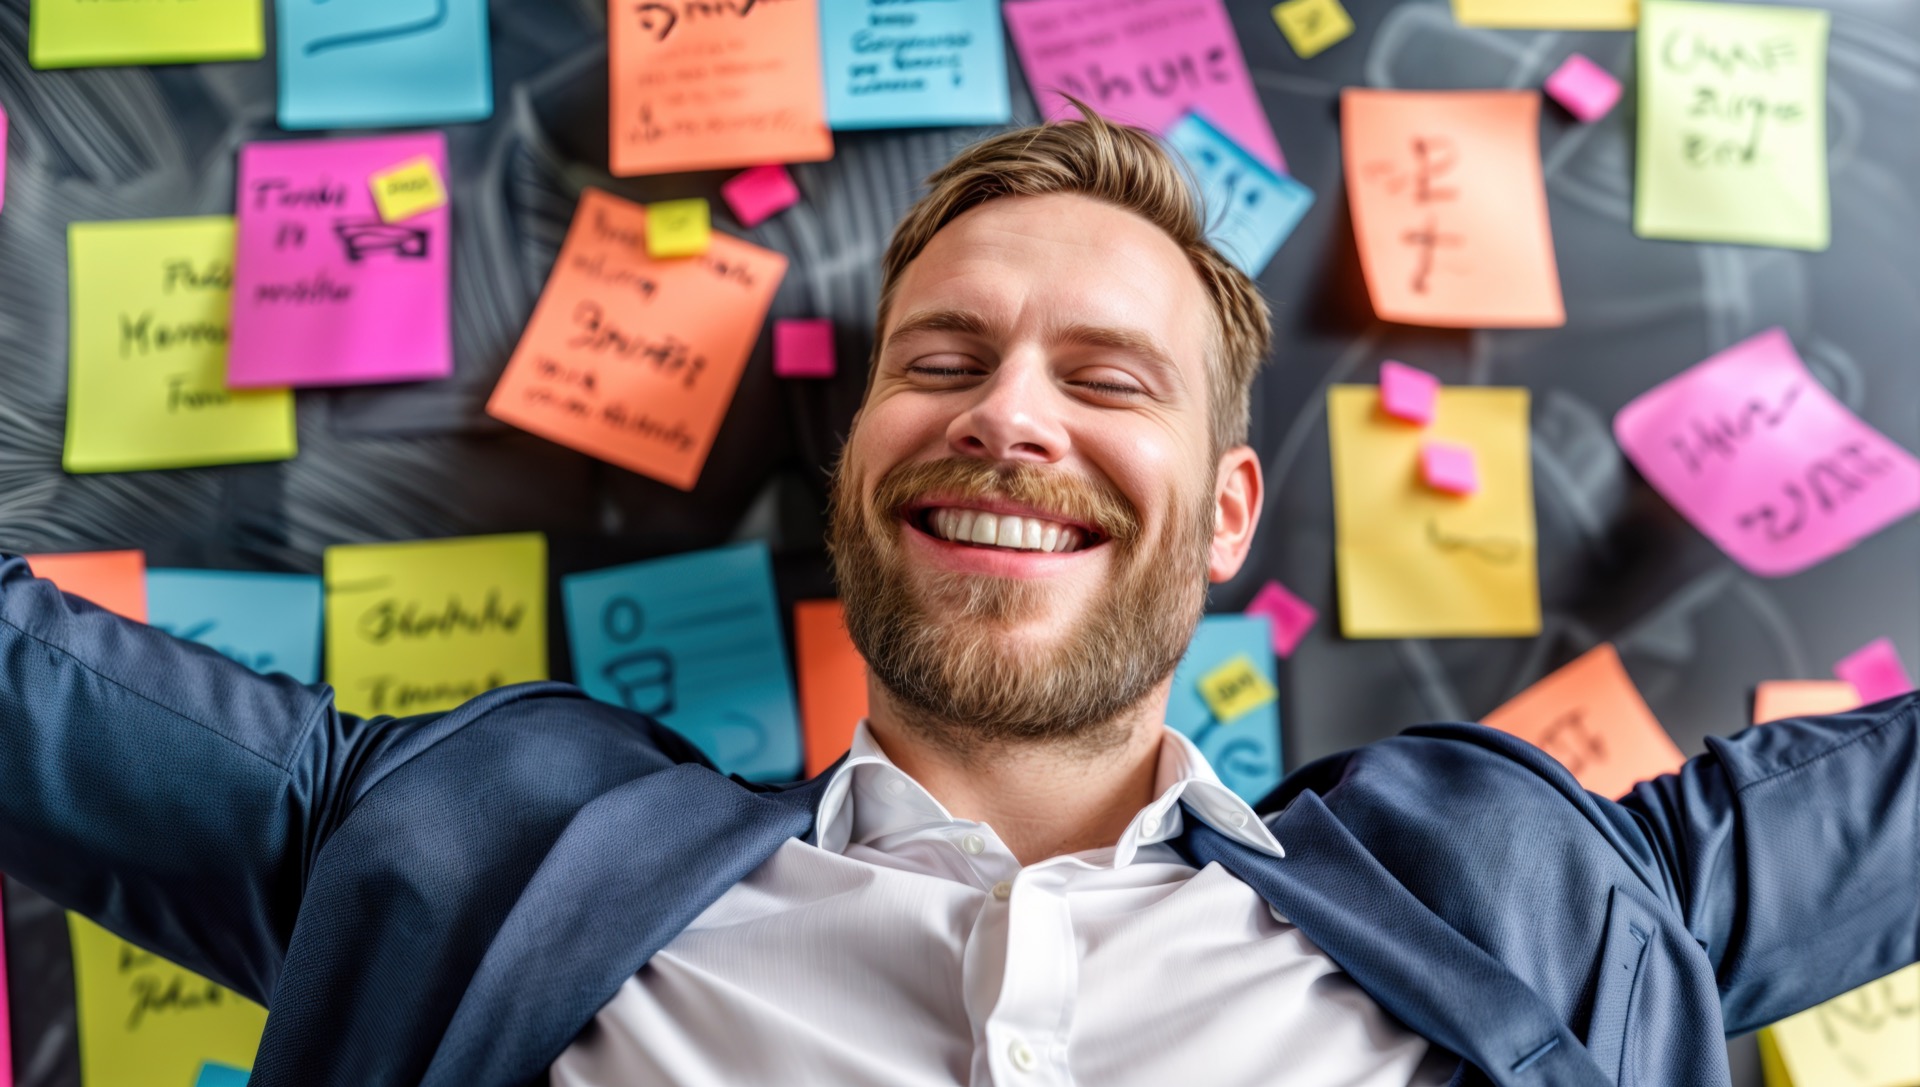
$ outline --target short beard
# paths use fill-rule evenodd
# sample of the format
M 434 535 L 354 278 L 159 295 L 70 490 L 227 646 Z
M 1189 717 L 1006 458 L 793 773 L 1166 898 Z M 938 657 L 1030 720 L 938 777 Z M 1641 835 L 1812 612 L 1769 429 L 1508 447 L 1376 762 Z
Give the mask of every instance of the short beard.
M 1006 746 L 1045 746 L 1094 753 L 1124 745 L 1131 732 L 1128 716 L 1173 672 L 1189 645 L 1206 599 L 1206 563 L 1213 527 L 1211 488 L 1173 495 L 1173 517 L 1159 539 L 1141 540 L 1138 516 L 1116 488 L 1048 469 L 956 459 L 896 466 L 879 481 L 872 501 L 862 501 L 842 456 L 833 485 L 828 539 L 853 641 L 912 729 L 963 761 Z M 1005 626 L 1032 613 L 1051 588 L 1043 582 L 908 569 L 901 546 L 901 513 L 915 500 L 931 495 L 957 500 L 998 497 L 1068 516 L 1097 527 L 1115 552 L 1111 585 L 1057 641 L 1044 647 L 1011 646 L 1001 633 Z

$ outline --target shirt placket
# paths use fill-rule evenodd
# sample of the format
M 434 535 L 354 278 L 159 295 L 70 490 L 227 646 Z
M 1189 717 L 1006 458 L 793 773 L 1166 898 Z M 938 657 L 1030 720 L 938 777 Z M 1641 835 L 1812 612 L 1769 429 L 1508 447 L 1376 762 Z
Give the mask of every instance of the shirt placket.
M 1078 985 L 1078 947 L 1066 892 L 1072 869 L 1064 865 L 1042 865 L 1022 870 L 989 898 L 985 910 L 999 910 L 1004 914 L 1005 954 L 1000 992 L 986 1023 L 983 1041 L 985 1061 L 995 1087 L 1061 1087 L 1075 1083 L 1068 1067 L 1068 1046 Z

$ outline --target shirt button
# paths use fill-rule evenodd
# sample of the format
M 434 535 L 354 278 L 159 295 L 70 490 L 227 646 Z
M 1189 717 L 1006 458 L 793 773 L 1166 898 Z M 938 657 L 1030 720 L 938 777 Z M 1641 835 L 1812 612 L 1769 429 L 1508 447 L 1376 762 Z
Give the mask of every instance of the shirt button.
M 962 838 L 961 845 L 964 852 L 970 855 L 977 856 L 983 853 L 986 844 L 984 838 L 977 834 L 969 833 Z
M 1009 1046 L 1009 1057 L 1014 1067 L 1021 1072 L 1032 1072 L 1038 1063 L 1037 1056 L 1031 1047 L 1023 1041 L 1015 1039 Z
M 1012 891 L 1012 886 L 1010 882 L 1002 881 L 993 886 L 991 893 L 996 900 L 1005 901 L 1009 899 Z
M 1238 829 L 1244 828 L 1249 820 L 1248 815 L 1244 811 L 1235 809 L 1226 812 L 1226 820 L 1233 828 Z
M 1161 827 L 1161 820 L 1159 816 L 1155 815 L 1149 815 L 1143 819 L 1141 826 L 1142 833 L 1149 836 L 1153 835 L 1158 833 Z
M 902 795 L 906 792 L 907 786 L 905 781 L 898 778 L 894 778 L 887 781 L 885 785 L 885 790 L 890 796 L 897 797 Z

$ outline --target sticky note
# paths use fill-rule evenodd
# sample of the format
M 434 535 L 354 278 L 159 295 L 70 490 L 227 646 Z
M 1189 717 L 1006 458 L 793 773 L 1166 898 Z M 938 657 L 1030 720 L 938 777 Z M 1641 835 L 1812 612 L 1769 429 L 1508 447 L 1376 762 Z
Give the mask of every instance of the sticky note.
M 694 486 L 787 264 L 783 255 L 716 233 L 704 255 L 680 261 L 656 261 L 645 253 L 646 213 L 641 206 L 590 188 L 584 192 L 564 244 L 532 317 L 486 409 L 496 418 L 686 491 Z
M 1336 560 L 1342 631 L 1348 637 L 1532 636 L 1540 631 L 1535 520 L 1530 469 L 1527 389 L 1447 386 L 1440 391 L 1434 424 L 1422 431 L 1377 412 L 1377 392 L 1372 385 L 1331 387 L 1328 411 L 1335 502 Z M 1470 502 L 1429 488 L 1420 480 L 1420 448 L 1430 438 L 1474 446 L 1481 488 Z
M 1677 770 L 1686 760 L 1638 693 L 1611 643 L 1603 643 L 1544 678 L 1485 717 L 1483 724 L 1520 737 L 1558 759 L 1588 791 L 1610 798 L 1622 797 L 1637 782 Z
M 709 209 L 706 199 L 693 198 L 657 202 L 646 206 L 646 248 L 649 256 L 658 260 L 694 256 L 704 253 L 710 243 L 710 220 Z
M 1290 657 L 1300 641 L 1317 620 L 1318 614 L 1316 609 L 1276 581 L 1269 580 L 1245 608 L 1246 614 L 1264 616 L 1271 625 L 1273 651 L 1282 658 Z
M 1493 328 L 1556 327 L 1564 324 L 1564 309 L 1547 212 L 1538 142 L 1539 94 L 1532 91 L 1409 91 L 1348 88 L 1342 94 L 1343 157 L 1356 238 L 1374 310 L 1382 319 L 1420 325 Z
M 790 174 L 783 165 L 774 164 L 751 167 L 722 184 L 722 194 L 741 226 L 750 228 L 798 202 L 800 195 L 798 188 Z
M 447 195 L 436 163 L 430 156 L 421 155 L 387 170 L 375 172 L 368 181 L 382 221 L 393 223 L 412 218 L 423 212 L 444 206 L 447 202 Z
M 36 576 L 52 582 L 63 592 L 82 597 L 102 608 L 124 617 L 144 622 L 148 619 L 145 556 L 140 550 L 26 555 L 29 568 Z
M 1880 637 L 1843 658 L 1833 666 L 1835 676 L 1853 687 L 1862 703 L 1869 704 L 1910 692 L 1914 686 L 1900 659 L 1897 649 L 1889 638 Z
M 213 1062 L 207 1062 L 202 1065 L 193 1087 L 247 1087 L 251 1074 L 246 1070 Z
M 1753 720 L 1756 724 L 1793 717 L 1825 715 L 1844 712 L 1862 704 L 1862 700 L 1852 684 L 1842 681 L 1789 681 L 1762 681 L 1756 688 Z
M 374 175 L 400 162 L 428 162 L 436 174 L 445 173 L 445 137 L 438 132 L 368 138 L 255 142 L 240 150 L 236 199 L 239 232 L 228 383 L 236 387 L 362 384 L 444 378 L 452 373 L 450 278 L 451 219 L 445 203 L 393 223 L 385 222 L 370 183 Z
M 1816 9 L 1760 5 L 1646 0 L 1639 36 L 1639 86 L 1634 229 L 1642 237 L 1825 250 L 1829 243 L 1830 223 L 1825 100 L 1828 12 Z
M 1761 1030 L 1761 1044 L 1773 1048 L 1778 1063 L 1777 1074 L 1785 1076 L 1785 1087 L 1907 1087 L 1920 1082 L 1920 964 L 1915 964 Z M 1777 1087 L 1771 1078 L 1767 1087 Z
M 123 940 L 77 914 L 69 913 L 82 1087 L 157 1087 L 192 1084 L 206 1061 L 251 1068 L 265 1024 L 265 1009 L 206 979 Z
M 1105 117 L 1164 135 L 1188 112 L 1199 112 L 1271 169 L 1285 173 L 1286 165 L 1248 71 L 1240 45 L 1221 0 L 1022 0 L 1005 4 L 1003 12 L 1034 96 L 1048 120 L 1079 116 L 1065 96 L 1076 97 Z
M 1250 276 L 1258 276 L 1312 205 L 1314 194 L 1303 184 L 1268 167 L 1198 114 L 1188 114 L 1167 134 L 1167 143 L 1188 163 L 1193 172 L 1208 219 L 1208 241 Z
M 799 727 L 769 557 L 765 544 L 752 543 L 666 557 L 563 578 L 562 586 L 576 683 L 592 697 L 655 717 L 699 746 L 723 771 L 765 781 L 793 780 L 802 766 Z
M 795 378 L 829 378 L 837 371 L 833 323 L 830 319 L 784 319 L 774 322 L 774 369 L 777 376 Z
M 1224 724 L 1229 724 L 1246 713 L 1277 698 L 1277 690 L 1262 675 L 1250 657 L 1241 654 L 1205 674 L 1197 681 L 1201 694 L 1216 718 Z
M 1226 786 L 1251 804 L 1276 788 L 1282 775 L 1279 703 L 1269 697 L 1228 721 L 1217 716 L 1202 694 L 1201 679 L 1235 660 L 1250 662 L 1261 681 L 1270 689 L 1277 684 L 1277 674 L 1271 650 L 1272 635 L 1266 618 L 1252 615 L 1208 615 L 1202 619 L 1172 680 L 1165 723 L 1192 739 Z
M 1544 90 L 1581 122 L 1592 123 L 1605 116 L 1614 107 L 1622 93 L 1621 84 L 1612 74 L 1582 54 L 1574 52 L 1545 80 Z
M 1441 383 L 1437 377 L 1425 371 L 1388 359 L 1380 367 L 1380 400 L 1382 410 L 1395 418 L 1425 426 L 1432 422 Z
M 255 59 L 264 56 L 264 16 L 260 0 L 116 0 L 110 4 L 94 0 L 31 0 L 28 52 L 32 66 L 40 69 L 93 66 L 166 64 Z
M 760 163 L 818 161 L 832 157 L 832 138 L 826 121 L 817 0 L 781 0 L 777 3 L 679 6 L 665 3 L 614 5 L 609 10 L 611 172 L 619 177 L 746 166 Z
M 1271 8 L 1273 18 L 1296 53 L 1303 59 L 1309 59 L 1350 36 L 1355 28 L 1351 18 L 1338 0 L 1287 0 Z
M 283 129 L 361 128 L 438 124 L 489 118 L 493 110 L 491 61 L 486 0 L 394 0 L 388 3 L 344 2 L 340 0 L 276 0 L 279 89 L 278 122 Z
M 895 0 L 825 0 L 819 13 L 828 121 L 835 130 L 1006 123 L 1011 113 L 999 0 L 946 0 L 940 3 L 900 3 Z
M 1617 414 L 1612 428 L 1622 448 L 1647 481 L 1697 527 L 1750 572 L 1763 576 L 1784 576 L 1817 564 L 1920 508 L 1920 461 L 1850 412 L 1811 375 L 1782 329 L 1774 328 L 1729 347 L 1634 399 Z
M 262 674 L 283 673 L 307 685 L 319 682 L 322 615 L 321 579 L 310 575 L 155 568 L 147 573 L 148 622 L 175 636 L 202 644 Z
M 288 459 L 296 453 L 293 398 L 286 389 L 232 390 L 227 388 L 229 310 L 234 271 L 234 224 L 230 217 L 69 224 L 70 356 L 68 412 L 63 467 L 74 473 L 170 468 Z
M 333 546 L 324 551 L 327 680 L 336 688 L 338 705 L 349 714 L 401 716 L 447 710 L 496 687 L 548 678 L 546 627 L 546 542 L 540 533 L 528 533 L 395 543 Z
M 866 717 L 868 709 L 867 667 L 846 629 L 843 605 L 839 600 L 808 600 L 794 604 L 794 656 L 805 753 L 805 774 L 810 777 L 823 771 L 847 751 L 858 722 Z
M 1456 443 L 1433 441 L 1423 445 L 1421 451 L 1422 477 L 1428 486 L 1440 491 L 1460 495 L 1473 494 L 1478 488 L 1475 455 L 1470 447 Z
M 1461 25 L 1521 29 L 1610 30 L 1634 29 L 1640 18 L 1640 0 L 1451 0 L 1456 19 Z

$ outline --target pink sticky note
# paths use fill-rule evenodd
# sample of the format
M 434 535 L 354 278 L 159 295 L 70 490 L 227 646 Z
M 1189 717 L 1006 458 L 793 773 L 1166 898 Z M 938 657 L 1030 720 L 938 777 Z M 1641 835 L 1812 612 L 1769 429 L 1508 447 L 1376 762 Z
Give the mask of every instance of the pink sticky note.
M 1863 705 L 1912 691 L 1914 687 L 1891 640 L 1881 636 L 1835 664 L 1833 670 L 1836 677 L 1851 684 L 1857 692 Z
M 722 194 L 741 226 L 754 227 L 772 215 L 797 203 L 801 193 L 784 165 L 774 164 L 754 167 L 734 176 L 722 185 Z
M 1390 415 L 1423 426 L 1430 424 L 1433 419 L 1440 382 L 1437 377 L 1417 368 L 1390 360 L 1383 362 L 1380 368 L 1380 392 L 1382 409 Z
M 1421 461 L 1423 478 L 1429 486 L 1445 492 L 1464 495 L 1474 493 L 1479 486 L 1474 453 L 1468 446 L 1430 440 L 1421 447 Z
M 826 378 L 834 376 L 836 364 L 833 323 L 828 319 L 783 319 L 776 321 L 774 331 L 774 369 L 777 376 L 795 378 Z
M 1232 25 L 1220 0 L 1021 0 L 1005 3 L 1003 11 L 1030 85 L 1049 120 L 1078 116 L 1063 94 L 1075 96 L 1108 118 L 1164 134 L 1189 111 L 1197 111 L 1263 162 L 1284 174 L 1286 164 L 1253 84 Z
M 438 132 L 369 138 L 255 142 L 240 150 L 237 195 L 237 247 L 227 382 L 234 387 L 340 385 L 443 378 L 452 372 L 449 290 L 450 207 L 441 206 L 397 223 L 384 223 L 372 195 L 369 177 L 424 154 L 448 180 L 445 138 Z
M 1633 400 L 1614 419 L 1615 438 L 1646 479 L 1706 535 L 1749 571 L 1762 576 L 1789 575 L 1834 555 L 1920 508 L 1920 461 L 1857 417 L 1823 388 L 1802 363 L 1785 332 L 1775 328 L 1726 349 Z
M 1544 86 L 1546 92 L 1582 122 L 1591 123 L 1606 115 L 1617 102 L 1622 92 L 1621 83 L 1607 71 L 1582 54 L 1574 53 L 1546 79 Z
M 1317 619 L 1317 610 L 1275 581 L 1268 581 L 1245 608 L 1247 614 L 1262 615 L 1270 619 L 1273 649 L 1281 658 L 1288 658 Z

